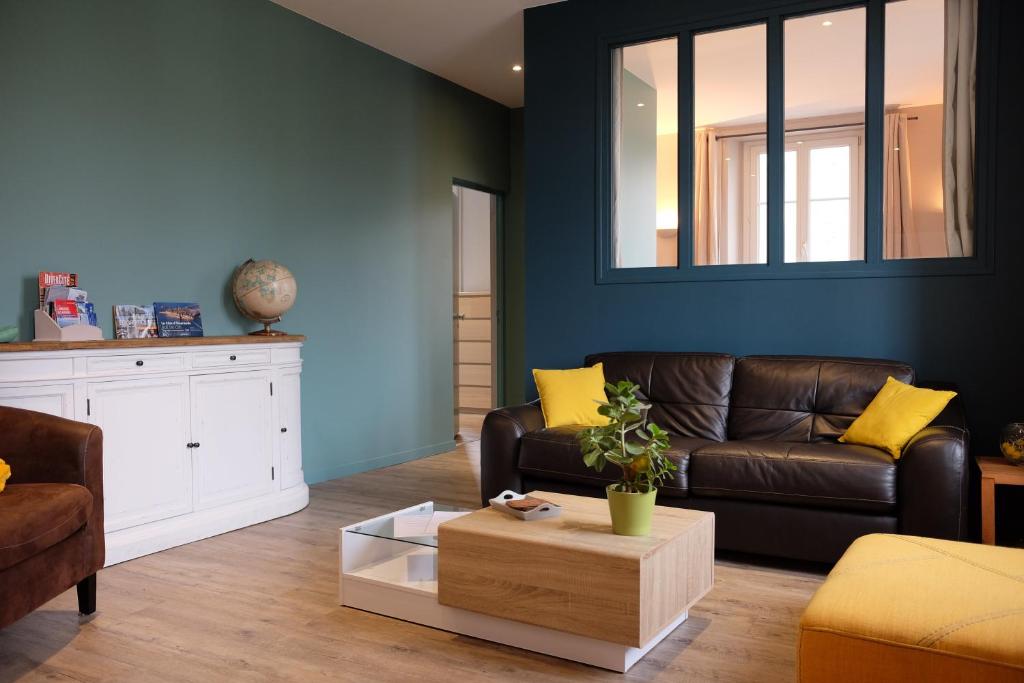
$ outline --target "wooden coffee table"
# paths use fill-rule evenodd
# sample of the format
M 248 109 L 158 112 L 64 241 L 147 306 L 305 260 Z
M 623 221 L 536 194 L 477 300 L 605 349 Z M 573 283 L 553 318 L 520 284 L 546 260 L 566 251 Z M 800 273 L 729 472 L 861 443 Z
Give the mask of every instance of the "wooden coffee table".
M 493 509 L 484 509 L 444 524 L 439 531 L 439 603 L 640 649 L 685 617 L 689 608 L 709 591 L 713 584 L 714 518 L 710 512 L 658 507 L 649 537 L 618 536 L 611 533 L 607 500 L 537 491 L 529 494 L 563 506 L 560 517 L 524 522 Z
M 400 538 L 395 533 L 395 517 L 428 513 L 441 508 L 429 502 L 340 529 L 340 604 L 424 625 L 623 672 L 632 666 L 687 618 L 689 608 L 709 591 L 713 583 L 714 516 L 707 512 L 657 507 L 651 537 L 625 537 L 612 534 L 606 500 L 533 491 L 533 495 L 564 506 L 558 518 L 524 522 L 487 508 L 441 524 L 435 537 Z

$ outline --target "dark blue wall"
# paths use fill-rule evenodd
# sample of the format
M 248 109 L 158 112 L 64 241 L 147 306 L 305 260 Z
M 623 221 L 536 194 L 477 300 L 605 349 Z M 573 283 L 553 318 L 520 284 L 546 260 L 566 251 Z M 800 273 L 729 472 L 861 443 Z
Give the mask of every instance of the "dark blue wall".
M 586 353 L 616 350 L 673 350 L 722 351 L 739 355 L 760 353 L 841 355 L 892 358 L 913 363 L 920 377 L 959 383 L 979 449 L 993 449 L 999 427 L 1011 419 L 1024 420 L 1024 288 L 1021 195 L 1021 94 L 1018 80 L 1023 59 L 1020 36 L 1024 27 L 1021 3 L 982 0 L 984 12 L 998 11 L 997 71 L 978 74 L 994 84 L 997 121 L 995 140 L 978 150 L 979 163 L 994 161 L 995 187 L 991 226 L 997 249 L 993 275 L 619 284 L 595 284 L 595 250 L 597 77 L 597 38 L 689 22 L 694 15 L 734 13 L 774 3 L 727 0 L 680 2 L 641 0 L 628 2 L 571 0 L 566 3 L 537 8 L 526 12 L 526 286 L 526 368 L 578 366 Z

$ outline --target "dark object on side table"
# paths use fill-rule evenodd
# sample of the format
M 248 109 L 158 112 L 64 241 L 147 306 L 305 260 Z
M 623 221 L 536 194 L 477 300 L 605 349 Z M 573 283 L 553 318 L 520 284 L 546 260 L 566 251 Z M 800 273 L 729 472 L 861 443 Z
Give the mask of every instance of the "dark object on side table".
M 607 381 L 629 380 L 639 385 L 650 407 L 649 418 L 671 434 L 668 454 L 680 467 L 659 490 L 658 504 L 710 511 L 716 513 L 716 548 L 822 562 L 835 562 L 855 538 L 875 531 L 961 540 L 967 535 L 968 433 L 959 397 L 954 399 L 934 422 L 912 438 L 898 461 L 877 448 L 836 442 L 890 377 L 914 384 L 915 372 L 907 364 L 883 360 L 793 356 L 757 356 L 738 358 L 725 354 L 620 352 L 588 356 L 586 365 L 603 362 Z M 578 428 L 546 428 L 539 404 L 529 404 L 493 410 L 484 421 L 481 446 L 482 500 L 486 501 L 506 489 L 524 492 L 535 490 L 602 496 L 614 473 L 599 474 L 585 467 L 575 436 Z
M 0 406 L 0 446 L 3 458 L 11 467 L 12 473 L 6 488 L 0 495 L 0 583 L 3 593 L 0 603 L 0 628 L 9 625 L 73 586 L 77 586 L 80 613 L 91 614 L 96 610 L 96 573 L 104 564 L 102 461 L 102 431 L 94 426 L 36 412 Z

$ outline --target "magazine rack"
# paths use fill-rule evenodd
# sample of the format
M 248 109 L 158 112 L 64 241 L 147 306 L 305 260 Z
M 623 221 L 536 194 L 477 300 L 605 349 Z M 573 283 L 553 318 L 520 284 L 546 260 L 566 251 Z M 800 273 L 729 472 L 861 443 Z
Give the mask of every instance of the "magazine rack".
M 103 340 L 102 330 L 97 326 L 77 324 L 61 328 L 43 309 L 35 309 L 34 314 L 35 334 L 34 341 L 82 341 Z

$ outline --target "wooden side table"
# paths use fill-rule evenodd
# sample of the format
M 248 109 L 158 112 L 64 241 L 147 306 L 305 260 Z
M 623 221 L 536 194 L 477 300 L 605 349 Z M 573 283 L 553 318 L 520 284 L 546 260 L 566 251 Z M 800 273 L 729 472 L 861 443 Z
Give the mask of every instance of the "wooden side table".
M 982 538 L 984 544 L 995 545 L 995 485 L 1024 485 L 1024 466 L 1013 465 L 1000 457 L 977 457 L 976 460 L 981 470 L 981 506 Z

